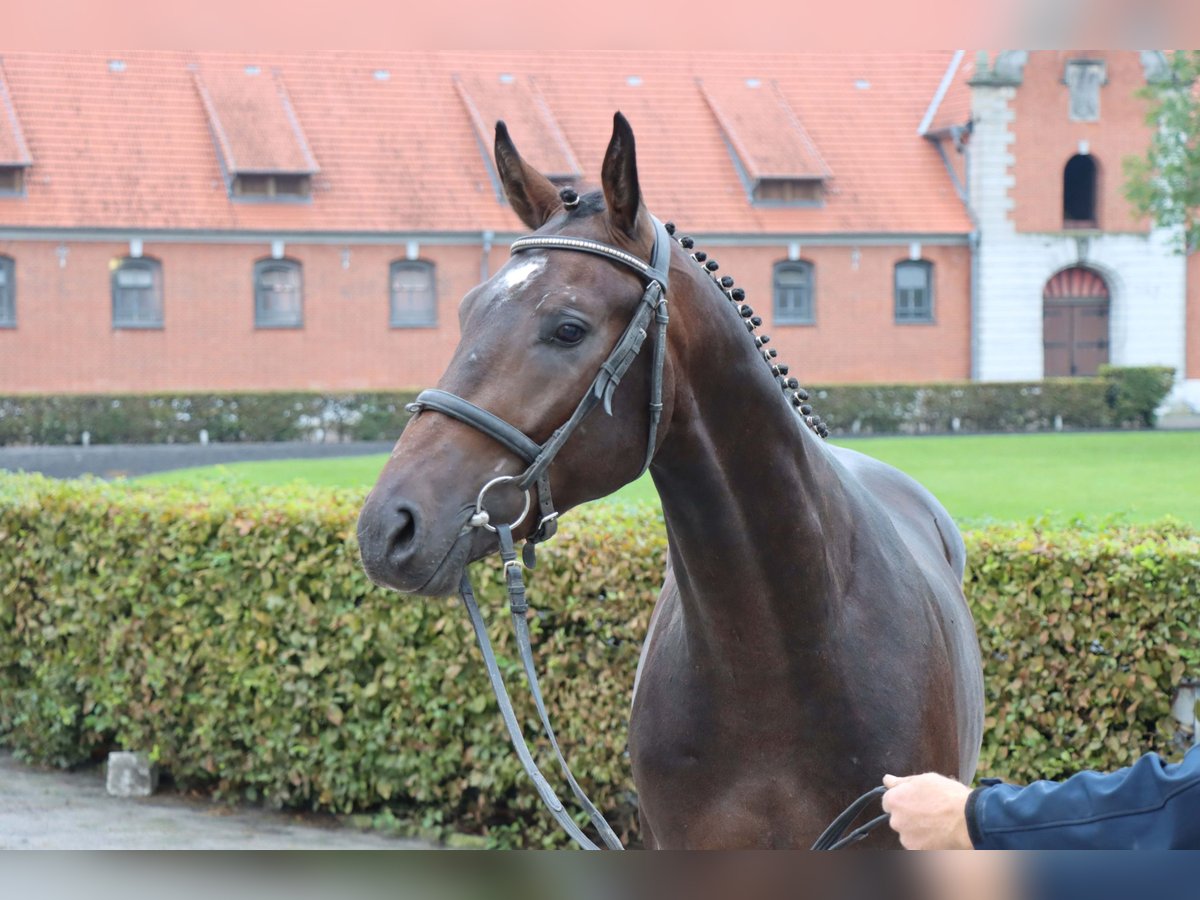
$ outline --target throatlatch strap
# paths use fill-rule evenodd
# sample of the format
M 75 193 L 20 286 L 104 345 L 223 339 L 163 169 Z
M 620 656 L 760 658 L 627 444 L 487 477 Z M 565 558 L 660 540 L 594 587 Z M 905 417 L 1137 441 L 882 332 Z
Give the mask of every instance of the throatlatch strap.
M 460 584 L 460 596 L 467 611 L 481 652 L 490 682 L 513 747 L 542 800 L 558 823 L 583 850 L 596 850 L 601 849 L 588 838 L 570 816 L 532 758 L 514 711 L 487 634 L 485 625 L 468 578 L 464 571 Z
M 516 560 L 516 553 L 510 529 L 506 524 L 497 527 L 501 556 L 504 561 L 506 581 L 508 585 L 511 617 L 518 648 L 528 684 L 546 735 L 558 760 L 561 770 L 578 802 L 588 814 L 591 821 L 607 847 L 613 850 L 624 850 L 622 844 L 602 815 L 576 781 L 559 746 L 546 709 L 535 665 L 526 615 L 528 607 L 520 564 Z

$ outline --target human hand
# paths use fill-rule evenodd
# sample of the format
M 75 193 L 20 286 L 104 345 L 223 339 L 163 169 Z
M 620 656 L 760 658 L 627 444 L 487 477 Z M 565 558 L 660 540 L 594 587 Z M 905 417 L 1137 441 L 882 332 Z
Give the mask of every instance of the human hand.
M 883 810 L 890 814 L 890 827 L 899 834 L 902 846 L 911 850 L 942 849 L 973 849 L 966 822 L 966 802 L 972 790 L 958 782 L 935 773 L 928 773 L 909 777 L 884 776 L 883 783 L 887 790 L 882 799 Z

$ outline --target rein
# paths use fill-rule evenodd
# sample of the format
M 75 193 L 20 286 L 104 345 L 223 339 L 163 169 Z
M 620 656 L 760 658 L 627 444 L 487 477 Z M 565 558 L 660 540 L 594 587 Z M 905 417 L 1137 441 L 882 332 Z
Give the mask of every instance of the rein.
M 611 417 L 614 392 L 643 347 L 653 320 L 655 327 L 647 446 L 639 477 L 648 469 L 653 457 L 663 408 L 662 387 L 668 321 L 667 295 L 672 227 L 651 216 L 656 235 L 650 263 L 615 247 L 586 238 L 530 235 L 511 244 L 510 253 L 556 249 L 590 253 L 615 261 L 637 272 L 647 285 L 631 320 L 570 417 L 541 445 L 509 422 L 455 394 L 438 389 L 425 389 L 407 409 L 414 414 L 427 410 L 439 412 L 480 430 L 528 464 L 522 474 L 498 476 L 482 486 L 464 532 L 481 527 L 497 535 L 504 572 L 511 620 L 522 665 L 543 729 L 572 792 L 608 850 L 624 850 L 618 837 L 574 778 L 558 743 L 546 709 L 535 666 L 527 617 L 528 605 L 522 569 L 535 567 L 535 546 L 556 534 L 558 513 L 553 506 L 548 467 L 586 416 L 600 403 Z M 579 828 L 533 759 L 500 671 L 469 577 L 464 571 L 459 585 L 460 597 L 470 619 L 494 695 L 515 752 L 551 815 L 583 850 L 601 849 Z M 860 797 L 830 825 L 813 846 L 814 850 L 839 849 L 863 839 L 871 830 L 889 819 L 885 814 L 842 837 L 864 807 L 884 791 L 878 788 Z M 510 482 L 524 494 L 525 502 L 520 516 L 511 524 L 493 523 L 484 503 L 489 489 Z M 807 397 L 787 375 L 786 367 L 772 367 L 783 388 L 796 391 L 793 401 L 809 426 L 823 436 L 828 432 L 807 406 L 800 406 Z M 532 506 L 530 488 L 536 487 L 540 518 L 518 558 L 512 530 L 524 521 Z M 775 351 L 763 351 L 764 358 L 770 363 Z M 749 319 L 752 310 L 742 306 L 743 317 Z M 714 261 L 706 266 L 710 274 L 717 268 Z M 725 291 L 733 300 L 740 301 L 735 292 Z M 760 350 L 766 339 L 754 341 Z M 703 263 L 703 253 L 692 257 Z M 680 242 L 690 248 L 690 238 Z M 759 323 L 747 321 L 748 329 Z

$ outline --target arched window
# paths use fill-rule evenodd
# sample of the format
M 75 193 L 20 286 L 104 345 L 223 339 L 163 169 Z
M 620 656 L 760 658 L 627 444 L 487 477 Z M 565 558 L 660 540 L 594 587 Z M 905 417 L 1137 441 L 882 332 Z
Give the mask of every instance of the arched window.
M 398 260 L 390 264 L 390 325 L 395 328 L 414 327 L 432 327 L 437 325 L 437 308 L 435 268 L 431 262 L 415 260 Z
M 298 328 L 303 326 L 303 301 L 302 268 L 298 261 L 287 259 L 267 259 L 256 262 L 254 268 L 255 314 L 255 325 L 259 328 Z
M 804 261 L 788 261 L 775 263 L 773 278 L 774 324 L 813 324 L 815 320 L 814 285 L 814 267 L 812 263 Z
M 15 305 L 15 264 L 12 258 L 5 256 L 0 256 L 0 327 L 11 328 L 16 326 Z
M 895 322 L 900 323 L 927 323 L 933 321 L 933 264 L 925 260 L 904 260 L 895 265 L 894 281 Z
M 1097 224 L 1096 208 L 1097 204 L 1097 166 L 1093 156 L 1080 154 L 1072 157 L 1065 165 L 1063 179 L 1063 210 L 1064 228 L 1095 228 Z
M 113 313 L 113 327 L 118 328 L 163 328 L 162 266 L 159 261 L 148 258 L 125 258 L 116 261 L 111 278 Z

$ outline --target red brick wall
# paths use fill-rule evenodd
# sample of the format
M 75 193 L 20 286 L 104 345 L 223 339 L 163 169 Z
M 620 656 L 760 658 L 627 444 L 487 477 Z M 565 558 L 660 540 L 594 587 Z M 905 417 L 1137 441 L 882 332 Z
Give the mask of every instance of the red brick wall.
M 934 324 L 896 324 L 894 320 L 893 269 L 896 262 L 909 259 L 909 244 L 886 246 L 825 246 L 801 247 L 801 258 L 815 264 L 815 326 L 774 324 L 771 313 L 772 265 L 787 258 L 785 248 L 705 248 L 747 291 L 748 302 L 765 318 L 765 329 L 781 357 L 802 382 L 873 382 L 958 380 L 970 378 L 970 254 L 967 246 L 922 246 L 922 258 L 934 263 Z
M 1147 103 L 1134 94 L 1147 83 L 1138 53 L 1125 51 L 1036 51 L 1029 54 L 1022 81 L 1012 102 L 1014 142 L 1011 147 L 1015 159 L 1012 171 L 1015 181 L 1010 193 L 1014 201 L 1013 219 L 1017 232 L 1062 232 L 1063 170 L 1068 160 L 1078 152 L 1080 140 L 1086 140 L 1098 167 L 1097 194 L 1098 227 L 1105 232 L 1148 232 L 1148 222 L 1135 217 L 1123 195 L 1123 158 L 1145 153 L 1151 134 L 1145 122 Z M 1100 118 L 1094 122 L 1074 122 L 1069 119 L 1069 88 L 1062 82 L 1068 58 L 1105 59 L 1108 82 L 1100 89 Z
M 164 327 L 160 330 L 113 329 L 109 262 L 128 253 L 127 243 L 69 243 L 65 266 L 60 267 L 56 242 L 0 242 L 0 252 L 16 259 L 17 329 L 0 329 L 0 393 L 298 389 L 327 390 L 410 388 L 432 385 L 446 365 L 458 338 L 457 307 L 461 296 L 480 279 L 480 246 L 421 246 L 421 257 L 437 263 L 438 325 L 437 329 L 394 329 L 388 326 L 388 262 L 404 256 L 404 247 L 352 246 L 348 268 L 343 268 L 341 246 L 288 244 L 285 255 L 304 264 L 304 327 L 300 329 L 255 329 L 252 281 L 253 263 L 270 254 L 267 244 L 241 245 L 146 243 L 143 254 L 163 263 Z M 747 291 L 749 300 L 762 315 L 781 357 L 800 378 L 810 381 L 885 381 L 961 379 L 969 376 L 969 250 L 965 247 L 924 247 L 923 256 L 935 263 L 935 325 L 897 325 L 893 323 L 892 266 L 909 255 L 908 243 L 887 247 L 862 247 L 856 259 L 852 247 L 805 247 L 802 257 L 816 263 L 816 326 L 773 326 L 771 319 L 772 263 L 786 258 L 786 248 L 706 248 Z M 506 245 L 492 250 L 491 272 L 508 257 Z
M 304 327 L 300 329 L 255 329 L 252 264 L 270 253 L 267 245 L 145 244 L 144 255 L 162 261 L 165 326 L 160 330 L 113 329 L 109 261 L 129 253 L 126 243 L 70 243 L 65 267 L 60 268 L 55 243 L 0 242 L 0 251 L 16 259 L 18 328 L 0 331 L 0 390 L 26 392 L 53 392 L 296 389 L 322 390 L 403 387 L 432 383 L 443 368 L 457 339 L 457 304 L 463 293 L 480 278 L 480 247 L 422 247 L 422 257 L 437 263 L 438 329 L 389 328 L 388 263 L 404 256 L 404 247 L 360 246 L 351 248 L 349 267 L 343 269 L 340 246 L 288 244 L 285 255 L 304 264 Z M 496 253 L 496 266 L 506 254 Z

